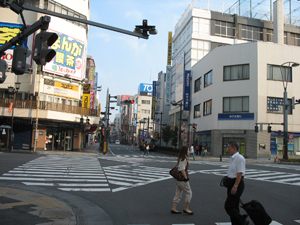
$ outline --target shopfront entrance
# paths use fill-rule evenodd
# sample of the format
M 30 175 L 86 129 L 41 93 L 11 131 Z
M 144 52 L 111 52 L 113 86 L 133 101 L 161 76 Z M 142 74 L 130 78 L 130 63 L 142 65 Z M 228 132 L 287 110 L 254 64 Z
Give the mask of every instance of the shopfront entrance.
M 223 150 L 222 155 L 230 155 L 228 154 L 228 150 L 227 148 L 228 144 L 230 141 L 234 141 L 237 142 L 237 143 L 239 147 L 239 152 L 241 155 L 245 155 L 246 150 L 245 147 L 245 138 L 243 137 L 223 137 Z
M 62 151 L 73 150 L 73 129 L 59 128 L 54 128 L 48 127 L 46 130 L 46 137 L 45 146 L 45 150 L 58 150 Z

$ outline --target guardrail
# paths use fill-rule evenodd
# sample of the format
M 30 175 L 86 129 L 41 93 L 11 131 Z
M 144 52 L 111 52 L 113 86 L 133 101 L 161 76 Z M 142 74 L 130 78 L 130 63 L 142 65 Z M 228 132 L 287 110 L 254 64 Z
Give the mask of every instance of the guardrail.
M 45 110 L 56 111 L 75 114 L 90 116 L 94 116 L 97 117 L 98 115 L 98 110 L 94 109 L 82 108 L 82 107 L 63 104 L 44 101 L 40 101 L 39 104 L 39 110 Z M 14 108 L 27 109 L 37 109 L 37 101 L 35 100 L 21 100 L 15 99 L 14 102 Z M 11 100 L 8 98 L 2 98 L 4 99 L 0 99 L 0 107 L 4 107 L 9 108 Z

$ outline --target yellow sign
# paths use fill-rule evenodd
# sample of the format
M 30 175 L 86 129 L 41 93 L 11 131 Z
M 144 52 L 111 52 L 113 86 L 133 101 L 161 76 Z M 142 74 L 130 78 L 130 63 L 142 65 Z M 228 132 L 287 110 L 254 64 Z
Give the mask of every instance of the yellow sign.
M 168 54 L 167 65 L 171 65 L 171 61 L 172 51 L 172 32 L 169 32 L 168 43 Z
M 89 108 L 90 100 L 90 84 L 84 84 L 83 89 L 83 94 L 82 107 L 85 108 Z

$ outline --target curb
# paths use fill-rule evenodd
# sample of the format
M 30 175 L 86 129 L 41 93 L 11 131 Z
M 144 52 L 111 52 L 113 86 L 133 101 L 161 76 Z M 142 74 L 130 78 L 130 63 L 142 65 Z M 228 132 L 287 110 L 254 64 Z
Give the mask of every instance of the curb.
M 37 199 L 41 197 L 40 195 L 47 197 L 49 202 L 61 202 L 62 208 L 66 212 L 68 212 L 68 216 L 72 215 L 70 220 L 68 224 L 72 224 L 83 225 L 90 224 L 113 225 L 112 221 L 108 214 L 101 208 L 97 205 L 87 200 L 72 194 L 66 192 L 62 192 L 54 189 L 47 189 L 42 187 L 32 186 L 27 186 L 19 184 L 13 184 L 1 183 L 0 187 L 7 188 L 11 190 L 16 189 L 21 191 L 25 191 L 29 193 Z M 67 222 L 65 218 L 57 219 L 57 213 L 60 213 L 56 210 L 52 211 L 52 212 L 48 210 L 47 214 L 49 218 L 60 224 L 60 222 Z M 40 208 L 40 212 L 38 216 L 42 215 L 47 209 L 45 206 L 44 208 Z M 26 197 L 22 196 L 24 202 L 31 199 L 26 199 Z M 76 219 L 76 221 L 72 220 L 72 218 Z M 49 224 L 53 224 L 53 221 L 49 223 Z

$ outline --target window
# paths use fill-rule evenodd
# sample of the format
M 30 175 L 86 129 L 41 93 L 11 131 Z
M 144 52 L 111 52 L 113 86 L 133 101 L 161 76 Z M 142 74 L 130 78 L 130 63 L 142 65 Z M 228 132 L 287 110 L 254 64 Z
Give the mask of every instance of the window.
M 223 80 L 225 81 L 238 80 L 249 79 L 249 64 L 245 64 L 247 65 L 242 65 L 228 66 L 224 66 L 224 71 Z
M 78 100 L 74 100 L 73 102 L 73 106 L 79 106 L 79 101 Z
M 218 36 L 230 38 L 234 38 L 235 34 L 235 31 L 234 24 L 229 22 L 219 21 L 215 21 L 215 35 Z
M 280 66 L 272 65 L 268 65 L 267 72 L 267 79 L 270 80 L 282 81 L 283 80 L 282 77 L 283 75 L 284 81 L 292 82 L 292 69 L 291 67 L 287 67 L 283 66 L 280 70 Z
M 212 114 L 212 100 L 211 100 L 204 102 L 203 114 L 204 116 Z
M 269 29 L 267 29 L 267 42 L 273 42 L 273 30 Z
M 243 97 L 224 97 L 223 100 L 223 111 L 224 113 L 235 112 L 249 112 L 249 97 L 247 96 Z
M 197 118 L 201 116 L 201 113 L 200 108 L 201 104 L 197 104 L 199 105 L 195 105 L 194 108 L 194 118 Z
M 254 41 L 258 40 L 263 41 L 263 28 L 250 26 L 244 25 L 242 25 L 242 39 L 245 40 Z
M 150 114 L 150 110 L 146 110 L 142 109 L 142 113 L 145 114 Z
M 300 46 L 300 34 L 292 33 L 290 33 L 290 38 L 289 45 Z
M 142 100 L 142 104 L 150 104 L 150 100 Z
M 201 76 L 200 79 L 199 77 L 196 81 L 195 79 L 194 86 L 194 93 L 199 92 L 197 91 L 201 90 L 202 78 Z
M 268 113 L 272 113 L 283 114 L 284 112 L 284 100 L 283 98 L 267 97 L 267 111 Z M 292 114 L 292 109 L 289 105 L 288 108 L 288 114 Z M 288 104 L 290 105 L 292 104 L 292 100 L 290 99 L 288 99 Z
M 212 69 L 211 71 L 204 75 L 204 87 L 206 87 L 212 84 Z

